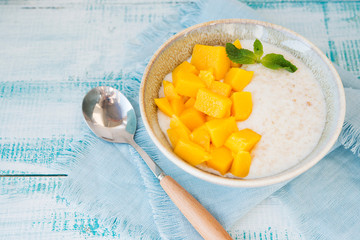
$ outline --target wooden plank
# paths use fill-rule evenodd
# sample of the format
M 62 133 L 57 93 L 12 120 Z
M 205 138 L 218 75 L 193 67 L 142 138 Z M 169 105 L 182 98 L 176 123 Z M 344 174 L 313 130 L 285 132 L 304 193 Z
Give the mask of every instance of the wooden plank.
M 122 61 L 126 61 L 123 51 L 127 41 L 134 37 L 152 23 L 159 21 L 164 17 L 176 12 L 178 5 L 173 2 L 169 2 L 154 4 L 104 4 L 100 1 L 83 1 L 77 5 L 67 3 L 62 7 L 51 7 L 54 1 L 20 1 L 12 1 L 0 8 L 0 41 L 1 47 L 0 71 L 1 81 L 23 80 L 62 81 L 69 77 L 82 78 L 94 76 L 103 76 L 107 74 L 119 72 Z M 37 9 L 38 5 L 45 5 L 49 7 Z M 29 8 L 17 5 L 16 3 L 21 3 Z
M 360 1 L 287 1 L 283 2 L 271 1 L 257 1 L 255 2 L 248 2 L 249 6 L 257 10 L 260 14 L 264 16 L 272 22 L 289 28 L 303 35 L 316 45 L 327 55 L 329 59 L 343 68 L 351 72 L 360 79 L 360 39 L 360 19 L 358 14 L 360 10 Z
M 87 238 L 92 239 L 99 236 L 104 229 L 98 224 L 97 219 L 91 218 L 88 215 L 78 212 L 57 195 L 58 192 L 64 179 L 60 178 L 0 178 L 0 182 L 1 186 L 0 191 L 0 239 L 59 239 L 63 238 L 68 239 L 80 239 Z

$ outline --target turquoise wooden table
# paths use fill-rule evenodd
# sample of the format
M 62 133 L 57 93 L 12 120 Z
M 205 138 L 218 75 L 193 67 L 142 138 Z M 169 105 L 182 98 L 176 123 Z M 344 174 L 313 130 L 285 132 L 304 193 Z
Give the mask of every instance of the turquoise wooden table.
M 181 7 L 192 2 L 187 0 L 127 1 L 78 1 L 74 0 L 58 1 L 0 1 L 0 192 L 0 239 L 121 239 L 120 234 L 112 229 L 101 225 L 97 219 L 93 218 L 59 196 L 58 192 L 66 179 L 66 175 L 53 166 L 69 149 L 70 144 L 78 139 L 80 130 L 84 127 L 80 105 L 67 103 L 80 103 L 85 93 L 93 87 L 100 85 L 114 85 L 122 73 L 122 67 L 127 59 L 124 53 L 127 42 L 152 24 L 174 13 Z M 272 22 L 285 26 L 305 36 L 319 47 L 332 61 L 360 78 L 360 1 L 313 1 L 255 0 L 253 1 L 242 1 Z M 274 199 L 268 198 L 233 226 L 232 233 L 238 239 L 303 239 L 302 234 L 285 209 Z

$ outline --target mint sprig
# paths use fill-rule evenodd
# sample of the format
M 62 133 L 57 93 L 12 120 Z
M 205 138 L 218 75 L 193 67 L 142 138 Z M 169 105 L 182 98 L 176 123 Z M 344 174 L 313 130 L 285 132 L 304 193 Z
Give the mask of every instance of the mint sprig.
M 252 64 L 256 63 L 257 59 L 256 55 L 251 51 L 243 48 L 239 49 L 234 45 L 231 43 L 226 43 L 226 51 L 228 56 L 233 62 L 241 64 Z
M 262 66 L 263 65 L 268 68 L 276 70 L 277 69 L 284 69 L 288 71 L 293 73 L 294 72 L 297 70 L 297 67 L 287 60 L 285 59 L 283 55 L 271 53 L 266 55 L 261 59 Z
M 257 39 L 254 42 L 253 46 L 254 48 L 254 54 L 255 54 L 257 58 L 257 62 L 260 62 L 260 60 L 263 54 L 263 46 L 261 42 Z
M 292 73 L 296 71 L 298 68 L 289 61 L 285 59 L 283 55 L 279 54 L 271 53 L 266 55 L 262 58 L 263 52 L 263 46 L 260 40 L 256 39 L 253 44 L 254 52 L 247 49 L 242 49 L 244 48 L 239 49 L 231 43 L 226 43 L 226 52 L 230 60 L 235 63 L 244 64 L 251 64 L 260 63 L 264 66 L 268 68 L 276 70 L 279 69 L 283 69 Z

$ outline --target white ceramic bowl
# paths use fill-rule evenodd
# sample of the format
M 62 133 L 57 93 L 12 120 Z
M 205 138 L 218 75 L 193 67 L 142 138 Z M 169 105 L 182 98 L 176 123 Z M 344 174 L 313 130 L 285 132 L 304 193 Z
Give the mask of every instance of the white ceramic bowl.
M 143 121 L 151 138 L 160 150 L 168 159 L 187 172 L 201 179 L 218 184 L 236 187 L 256 187 L 269 185 L 285 181 L 295 177 L 308 170 L 324 157 L 334 144 L 340 133 L 345 115 L 345 98 L 344 91 L 340 77 L 329 60 L 317 47 L 300 35 L 283 27 L 266 22 L 244 19 L 226 19 L 199 24 L 183 30 L 166 41 L 155 53 L 149 63 L 144 73 L 140 89 L 140 108 Z M 157 117 L 157 109 L 153 99 L 158 97 L 159 90 L 165 75 L 169 73 L 178 65 L 190 57 L 195 44 L 216 45 L 224 45 L 228 42 L 233 42 L 236 38 L 253 40 L 257 38 L 262 42 L 267 42 L 290 52 L 302 61 L 316 75 L 325 97 L 327 112 L 325 127 L 318 143 L 311 153 L 298 164 L 280 173 L 271 176 L 253 179 L 238 179 L 228 178 L 212 174 L 199 169 L 189 164 L 174 154 L 170 145 L 160 128 Z

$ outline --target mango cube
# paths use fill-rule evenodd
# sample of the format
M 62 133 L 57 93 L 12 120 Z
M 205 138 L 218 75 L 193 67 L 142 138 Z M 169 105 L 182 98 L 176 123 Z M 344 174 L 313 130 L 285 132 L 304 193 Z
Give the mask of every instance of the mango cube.
M 237 47 L 239 49 L 243 48 L 242 47 L 240 42 L 239 39 L 236 39 L 233 43 L 235 47 Z M 241 65 L 242 64 L 235 63 L 231 61 L 230 64 L 231 67 L 240 67 Z
M 192 107 L 185 109 L 181 114 L 179 118 L 183 124 L 184 123 L 191 131 L 205 123 L 205 115 L 194 108 Z
M 183 129 L 187 134 L 188 135 L 192 134 L 191 133 L 191 132 L 181 120 L 175 115 L 174 114 L 170 120 L 170 128 L 174 128 L 179 127 L 183 128 Z
M 174 86 L 177 81 L 177 74 L 182 71 L 187 72 L 193 73 L 197 75 L 199 72 L 196 68 L 195 66 L 190 63 L 186 61 L 184 61 L 173 70 L 172 75 L 172 79 Z
M 206 117 L 206 122 L 211 121 L 209 120 L 218 119 L 211 116 L 207 115 L 206 115 L 205 119 Z
M 198 90 L 194 107 L 201 112 L 202 112 L 210 116 L 217 118 L 221 118 L 229 116 L 230 114 L 232 102 L 229 98 L 223 96 L 213 92 L 211 90 L 202 88 Z
M 235 176 L 243 178 L 247 176 L 249 172 L 251 163 L 251 157 L 249 152 L 245 151 L 239 151 L 236 155 L 233 161 L 232 165 L 230 169 L 230 173 L 231 173 Z
M 175 88 L 173 84 L 171 82 L 167 81 L 164 80 L 163 83 L 165 97 L 169 99 L 167 100 L 177 99 L 181 99 L 181 96 L 180 96 L 176 93 Z
M 232 103 L 233 101 L 232 108 L 232 114 L 230 115 L 234 116 L 237 121 L 242 121 L 247 119 L 250 115 L 252 111 L 253 104 L 252 103 L 252 97 L 250 92 L 234 92 L 231 97 Z
M 189 135 L 187 129 L 186 129 L 182 127 L 173 127 L 175 128 L 170 128 L 167 130 L 167 134 L 171 143 L 173 148 L 177 145 L 178 141 L 181 139 L 189 140 Z
M 205 124 L 210 134 L 211 141 L 215 147 L 219 147 L 223 146 L 226 140 L 231 134 L 232 133 L 238 130 L 236 122 L 234 117 L 230 117 L 228 118 L 220 119 L 216 119 L 206 122 Z
M 177 80 L 175 85 L 175 89 L 178 94 L 190 97 L 196 97 L 197 93 L 200 88 L 202 88 L 206 87 L 205 83 L 196 75 L 192 73 L 188 72 L 180 71 L 177 75 Z
M 239 39 L 236 39 L 233 43 L 235 46 L 236 47 L 239 49 L 243 48 L 242 47 Z
M 236 154 L 240 151 L 246 151 L 250 152 L 257 142 L 261 139 L 261 135 L 255 132 L 250 129 L 243 129 L 238 131 L 231 134 L 226 140 L 224 145 Z
M 158 98 L 154 99 L 155 103 L 161 111 L 165 114 L 170 117 L 173 115 L 174 115 L 174 113 L 170 104 L 167 98 L 163 97 L 165 98 Z
M 174 149 L 174 153 L 178 155 L 178 156 L 186 161 L 191 164 L 195 166 L 210 159 L 211 159 L 211 155 L 203 148 L 199 145 L 189 140 L 181 139 L 180 139 L 176 145 Z
M 193 107 L 195 103 L 195 98 L 189 98 L 185 103 L 185 105 L 184 103 L 185 108 Z
M 210 84 L 209 89 L 212 91 L 223 96 L 228 97 L 230 96 L 232 88 L 230 85 L 222 82 L 216 81 L 214 81 Z
M 210 135 L 206 126 L 204 125 L 203 125 L 199 127 L 195 129 L 194 129 L 190 136 L 190 139 L 194 142 L 198 144 L 203 147 L 206 151 L 210 151 Z
M 201 80 L 205 83 L 206 87 L 210 87 L 211 84 L 215 79 L 212 72 L 208 70 L 201 70 L 198 75 Z
M 182 99 L 181 98 L 179 99 L 176 98 L 169 101 L 169 102 L 174 114 L 177 116 L 181 116 L 180 115 L 185 108 L 185 106 Z
M 207 161 L 207 165 L 212 168 L 216 170 L 222 174 L 222 175 L 226 174 L 229 170 L 231 166 L 233 161 L 233 157 L 231 151 L 225 147 L 221 147 L 219 148 L 212 148 L 211 153 L 211 159 Z
M 225 47 L 221 46 L 208 46 L 204 45 L 196 44 L 193 49 L 192 57 L 191 62 L 197 69 L 201 70 L 205 70 L 210 68 L 214 68 L 214 76 L 216 80 L 220 80 L 224 78 L 226 73 L 230 67 L 230 60 L 227 56 L 226 52 Z
M 242 91 L 250 82 L 253 76 L 254 72 L 252 71 L 247 71 L 243 69 L 239 68 L 231 68 L 227 73 L 225 77 L 224 82 L 232 86 L 233 90 L 238 91 Z

